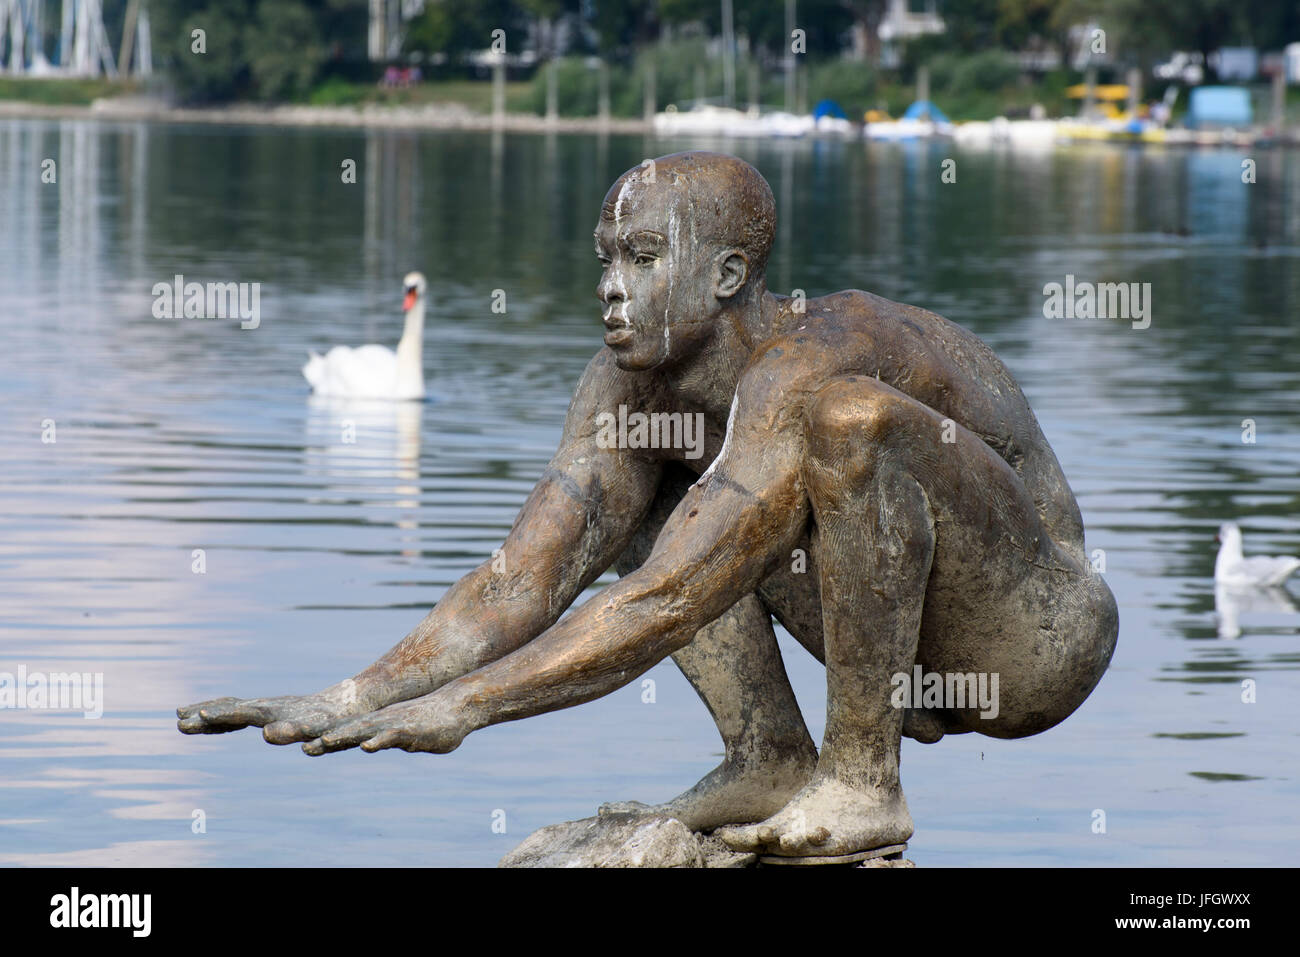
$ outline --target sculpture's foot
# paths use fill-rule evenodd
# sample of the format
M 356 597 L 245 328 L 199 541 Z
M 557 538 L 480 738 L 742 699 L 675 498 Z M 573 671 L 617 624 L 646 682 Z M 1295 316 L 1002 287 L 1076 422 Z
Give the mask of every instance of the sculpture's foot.
M 724 828 L 717 835 L 734 850 L 786 856 L 841 856 L 905 843 L 913 832 L 913 824 L 900 788 L 885 791 L 849 786 L 830 774 L 816 777 L 776 814 L 756 825 Z
M 634 801 L 612 802 L 601 805 L 598 812 L 601 816 L 631 813 L 647 815 L 665 815 L 681 821 L 694 831 L 708 831 L 726 824 L 737 824 L 764 820 L 784 807 L 812 777 L 816 763 L 816 752 L 809 743 L 808 752 L 783 760 L 772 760 L 766 763 L 747 763 L 725 761 L 683 794 L 663 804 L 649 805 Z

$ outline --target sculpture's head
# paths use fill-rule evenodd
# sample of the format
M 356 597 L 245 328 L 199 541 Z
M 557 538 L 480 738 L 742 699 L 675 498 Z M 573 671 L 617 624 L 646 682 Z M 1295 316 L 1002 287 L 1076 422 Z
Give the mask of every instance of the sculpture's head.
M 604 306 L 605 341 L 623 369 L 642 370 L 675 364 L 707 343 L 726 308 L 760 301 L 765 289 L 764 272 L 775 229 L 775 205 L 770 186 L 758 171 L 740 159 L 722 154 L 698 151 L 674 154 L 645 162 L 620 176 L 605 197 L 595 235 L 597 255 L 605 269 L 596 292 Z

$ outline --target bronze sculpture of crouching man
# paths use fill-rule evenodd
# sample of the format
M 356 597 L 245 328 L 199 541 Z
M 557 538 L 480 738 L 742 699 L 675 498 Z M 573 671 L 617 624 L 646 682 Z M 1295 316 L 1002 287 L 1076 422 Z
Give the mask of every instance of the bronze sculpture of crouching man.
M 1119 628 L 1114 596 L 1086 559 L 1080 509 L 1017 383 L 984 342 L 938 315 L 853 289 L 800 303 L 767 291 L 764 274 L 776 221 L 771 187 L 752 166 L 726 155 L 689 151 L 645 163 L 620 176 L 605 197 L 595 234 L 606 345 L 589 364 L 573 396 L 559 449 L 529 496 L 503 545 L 504 572 L 489 560 L 459 580 L 409 636 L 360 674 L 316 694 L 247 700 L 225 698 L 178 709 L 180 731 L 207 734 L 260 725 L 271 744 L 301 743 L 314 756 L 351 747 L 449 753 L 475 728 L 571 706 L 609 694 L 671 654 L 712 713 L 725 744 L 725 761 L 680 797 L 656 808 L 628 802 L 601 810 L 669 813 L 697 831 L 716 828 L 732 848 L 796 857 L 842 856 L 903 843 L 914 831 L 899 781 L 900 735 L 927 742 L 965 731 L 1008 739 L 1036 734 L 1062 721 L 1085 700 L 1109 664 Z M 704 414 L 704 450 L 609 447 L 598 426 L 621 407 L 641 412 Z M 894 677 L 919 665 L 925 673 L 997 675 L 998 707 L 897 707 Z M 815 749 L 789 685 L 772 627 L 773 616 L 827 668 L 828 711 L 822 748 Z M 576 596 L 612 565 L 623 577 L 559 622 Z

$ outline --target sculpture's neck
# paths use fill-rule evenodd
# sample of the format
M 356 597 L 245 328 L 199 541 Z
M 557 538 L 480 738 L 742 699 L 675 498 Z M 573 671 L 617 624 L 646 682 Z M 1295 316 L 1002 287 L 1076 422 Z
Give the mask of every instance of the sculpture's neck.
M 717 318 L 713 340 L 667 374 L 669 388 L 687 405 L 708 410 L 725 421 L 740 376 L 758 348 L 770 337 L 776 301 L 760 286 L 742 301 L 731 303 Z

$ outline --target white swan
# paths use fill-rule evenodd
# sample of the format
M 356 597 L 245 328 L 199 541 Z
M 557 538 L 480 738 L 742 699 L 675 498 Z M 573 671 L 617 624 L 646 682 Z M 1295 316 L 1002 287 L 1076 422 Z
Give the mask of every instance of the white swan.
M 1215 564 L 1215 583 L 1233 587 L 1264 587 L 1280 585 L 1300 567 L 1300 558 L 1292 556 L 1261 556 L 1243 557 L 1241 531 L 1235 523 L 1228 522 L 1221 525 L 1219 532 L 1220 547 Z
M 309 359 L 302 370 L 315 395 L 398 400 L 423 399 L 425 395 L 422 363 L 422 339 L 427 282 L 422 274 L 413 271 L 404 277 L 405 297 L 403 307 L 405 314 L 404 330 L 395 352 L 387 347 L 373 344 L 358 347 L 334 346 L 323 356 L 309 350 Z

